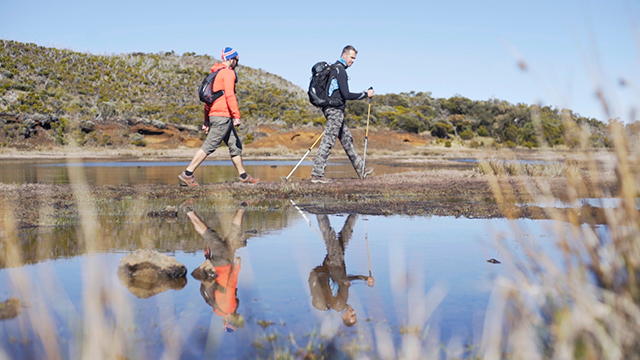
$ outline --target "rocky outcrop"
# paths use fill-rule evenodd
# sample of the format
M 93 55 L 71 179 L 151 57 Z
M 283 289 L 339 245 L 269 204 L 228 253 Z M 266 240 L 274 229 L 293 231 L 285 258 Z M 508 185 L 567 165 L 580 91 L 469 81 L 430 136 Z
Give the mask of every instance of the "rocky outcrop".
M 122 259 L 119 266 L 118 275 L 123 285 L 127 287 L 131 293 L 140 298 L 147 298 L 170 289 L 178 290 L 184 287 L 187 282 L 186 276 L 187 270 L 185 266 L 177 261 L 174 257 L 163 254 L 153 250 L 137 250 Z

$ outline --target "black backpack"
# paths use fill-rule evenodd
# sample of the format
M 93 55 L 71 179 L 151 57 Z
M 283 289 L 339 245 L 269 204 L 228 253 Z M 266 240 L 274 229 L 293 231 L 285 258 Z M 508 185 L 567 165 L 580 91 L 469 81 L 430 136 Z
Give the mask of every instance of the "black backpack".
M 311 69 L 312 75 L 310 82 L 308 93 L 309 99 L 312 104 L 317 107 L 324 107 L 328 106 L 337 107 L 343 105 L 343 101 L 331 98 L 328 95 L 328 89 L 330 82 L 330 75 L 334 65 L 330 65 L 326 62 L 322 61 L 315 64 Z
M 213 84 L 216 76 L 221 69 L 220 69 L 208 75 L 202 82 L 198 90 L 199 97 L 200 101 L 204 102 L 207 104 L 211 104 L 220 97 L 224 94 L 224 90 L 220 90 L 215 92 L 213 90 Z M 237 83 L 238 79 L 237 74 L 236 75 L 235 82 Z

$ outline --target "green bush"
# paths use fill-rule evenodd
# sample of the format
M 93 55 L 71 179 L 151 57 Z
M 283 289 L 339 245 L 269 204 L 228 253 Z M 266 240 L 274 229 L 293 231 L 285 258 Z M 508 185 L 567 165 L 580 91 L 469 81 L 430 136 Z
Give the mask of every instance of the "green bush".
M 100 141 L 100 146 L 110 146 L 112 145 L 112 141 L 110 136 L 104 133 Z M 138 145 L 134 144 L 134 145 L 139 146 L 146 146 L 146 141 L 143 139 L 137 139 L 133 141 L 136 142 L 141 142 L 145 144 L 143 145 Z
M 78 129 L 77 129 L 73 131 L 71 135 L 72 137 L 75 141 L 78 146 L 84 146 L 86 143 L 85 134 L 82 130 Z
M 396 117 L 395 123 L 398 128 L 405 131 L 412 133 L 420 133 L 426 129 L 426 125 L 418 119 L 408 114 L 401 114 Z
M 317 117 L 313 119 L 313 125 L 316 126 L 324 126 L 326 123 L 326 118 L 322 117 Z
M 473 132 L 469 129 L 467 129 L 465 130 L 458 135 L 464 140 L 469 140 L 473 138 L 474 136 Z
M 147 143 L 146 141 L 142 139 L 138 139 L 131 142 L 131 144 L 136 146 L 139 147 L 144 147 L 148 144 Z
M 484 126 L 479 126 L 477 130 L 477 135 L 482 137 L 486 137 L 489 136 L 489 132 L 487 130 Z
M 66 145 L 67 143 L 64 137 L 64 135 L 68 126 L 68 120 L 65 118 L 60 118 L 56 121 L 52 121 L 51 123 L 51 127 L 54 132 L 54 143 L 58 145 Z
M 452 145 L 451 141 L 447 140 L 446 142 L 445 140 L 445 146 L 446 148 L 450 148 Z
M 448 134 L 452 132 L 453 130 L 452 125 L 442 122 L 438 122 L 433 125 L 431 132 L 432 136 L 435 136 L 439 138 L 448 138 L 449 136 Z

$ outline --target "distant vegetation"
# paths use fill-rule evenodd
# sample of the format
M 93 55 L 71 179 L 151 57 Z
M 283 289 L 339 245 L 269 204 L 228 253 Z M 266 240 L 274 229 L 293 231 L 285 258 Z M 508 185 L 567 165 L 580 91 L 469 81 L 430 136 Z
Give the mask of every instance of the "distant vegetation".
M 187 53 L 180 55 L 171 52 L 151 54 L 96 55 L 46 47 L 0 39 L 0 112 L 23 115 L 26 125 L 13 129 L 3 129 L 5 135 L 12 134 L 13 139 L 28 135 L 28 118 L 44 119 L 55 132 L 57 143 L 64 143 L 64 134 L 86 122 L 105 122 L 114 121 L 132 124 L 140 121 L 198 125 L 202 122 L 202 106 L 197 97 L 197 87 L 216 60 L 210 56 Z M 457 139 L 472 147 L 485 145 L 479 138 L 491 138 L 493 146 L 530 147 L 565 145 L 574 148 L 586 140 L 594 147 L 610 147 L 608 124 L 595 119 L 582 117 L 568 110 L 533 105 L 513 104 L 497 99 L 474 101 L 458 95 L 450 98 L 433 98 L 428 91 L 375 96 L 372 103 L 371 122 L 374 127 L 417 133 L 428 132 L 447 143 Z M 276 75 L 257 69 L 242 66 L 238 69 L 239 79 L 237 91 L 241 111 L 245 120 L 255 123 L 277 123 L 283 126 L 293 127 L 310 123 L 323 125 L 324 119 L 320 112 L 309 104 L 304 90 Z M 367 102 L 348 102 L 347 119 L 351 125 L 362 126 L 366 124 Z M 575 136 L 577 127 L 587 129 L 590 136 L 586 139 Z
M 0 93 L 2 110 L 13 113 L 42 114 L 55 114 L 69 117 L 75 120 L 99 120 L 144 118 L 148 120 L 158 120 L 169 123 L 196 124 L 202 121 L 202 106 L 197 97 L 197 88 L 216 60 L 210 56 L 191 53 L 177 55 L 172 52 L 155 54 L 95 55 L 44 47 L 12 41 L 0 40 Z M 293 113 L 310 118 L 312 109 L 307 103 L 304 92 L 299 88 L 279 77 L 263 71 L 241 66 L 239 70 L 238 94 L 242 111 L 247 118 L 295 122 Z
M 581 141 L 586 141 L 578 136 L 577 127 L 586 129 L 591 136 L 585 140 L 595 147 L 607 147 L 611 145 L 608 134 L 608 125 L 596 119 L 582 117 L 569 110 L 522 104 L 514 105 L 502 100 L 494 99 L 483 101 L 474 101 L 458 95 L 450 98 L 433 98 L 429 92 L 407 93 L 382 95 L 374 97 L 371 118 L 375 126 L 384 127 L 418 133 L 428 130 L 434 136 L 444 139 L 457 138 L 468 141 L 469 146 L 474 147 L 475 137 L 490 137 L 500 146 L 512 147 L 519 146 L 533 148 L 541 146 L 541 142 L 548 146 L 565 145 L 572 148 L 580 145 Z M 347 117 L 359 124 L 366 124 L 367 108 L 366 102 L 352 102 L 348 104 Z

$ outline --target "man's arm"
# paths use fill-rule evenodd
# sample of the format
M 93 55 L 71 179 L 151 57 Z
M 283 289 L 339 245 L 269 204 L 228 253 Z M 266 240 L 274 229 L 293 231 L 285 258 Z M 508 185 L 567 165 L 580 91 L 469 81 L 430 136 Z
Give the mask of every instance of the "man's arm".
M 210 128 L 209 113 L 212 106 L 212 102 L 211 104 L 207 103 L 205 103 L 204 110 L 204 121 L 202 126 L 202 130 L 204 130 L 205 134 L 208 134 Z
M 367 97 L 367 92 L 351 93 L 349 90 L 347 75 L 345 70 L 340 68 L 340 66 L 336 66 L 335 70 L 336 72 L 335 78 L 338 81 L 339 89 L 343 99 L 348 100 L 358 100 L 363 99 Z

